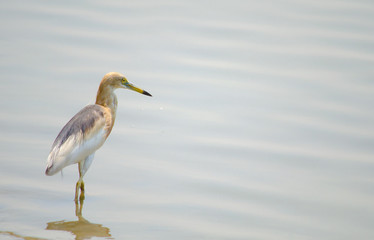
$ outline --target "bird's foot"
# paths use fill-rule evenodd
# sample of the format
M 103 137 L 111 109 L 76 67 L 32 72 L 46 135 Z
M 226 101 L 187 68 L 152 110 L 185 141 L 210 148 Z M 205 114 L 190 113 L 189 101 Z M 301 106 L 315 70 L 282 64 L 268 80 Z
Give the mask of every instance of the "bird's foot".
M 85 193 L 84 187 L 84 183 L 82 179 L 79 179 L 76 184 L 75 199 L 74 199 L 77 204 L 78 202 L 78 197 L 80 201 L 81 203 L 85 198 L 85 196 L 84 191 Z M 80 189 L 80 193 L 79 195 L 79 191 Z
M 80 197 L 79 197 L 81 204 L 83 202 L 85 198 L 85 194 L 84 191 L 81 191 Z

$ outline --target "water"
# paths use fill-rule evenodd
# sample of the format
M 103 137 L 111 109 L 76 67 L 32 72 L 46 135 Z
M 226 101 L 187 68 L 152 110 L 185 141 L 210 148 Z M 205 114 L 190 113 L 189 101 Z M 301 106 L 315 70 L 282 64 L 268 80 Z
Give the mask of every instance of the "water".
M 146 239 L 374 239 L 374 124 L 374 34 L 374 4 L 370 1 L 225 1 L 24 1 L 1 1 L 1 38 L 0 73 L 1 77 L 0 194 L 0 239 Z M 106 72 L 117 71 L 125 74 L 130 82 L 150 92 L 155 97 L 151 98 L 133 92 L 118 90 L 119 107 L 113 132 L 103 147 L 96 153 L 94 162 L 85 177 L 86 195 L 80 217 L 73 200 L 77 174 L 77 166 L 66 167 L 62 176 L 44 176 L 46 159 L 53 141 L 64 124 L 84 106 L 94 101 L 99 82 Z

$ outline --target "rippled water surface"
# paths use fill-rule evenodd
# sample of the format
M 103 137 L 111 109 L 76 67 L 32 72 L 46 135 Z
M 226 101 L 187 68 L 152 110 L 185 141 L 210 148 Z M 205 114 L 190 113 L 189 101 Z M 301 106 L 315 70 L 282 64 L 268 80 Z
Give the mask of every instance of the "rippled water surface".
M 374 239 L 374 3 L 370 1 L 295 1 L 170 1 L 14 1 L 0 2 L 1 36 L 0 70 L 1 84 L 0 107 L 0 239 L 275 239 Z M 130 81 L 151 93 L 153 98 L 120 89 L 116 91 L 119 102 L 115 127 L 105 145 L 96 153 L 94 162 L 85 177 L 86 198 L 82 206 L 75 206 L 73 199 L 78 172 L 76 166 L 67 167 L 61 176 L 48 177 L 44 175 L 46 160 L 53 141 L 64 124 L 84 106 L 94 102 L 99 83 L 104 74 L 111 71 L 123 72 Z

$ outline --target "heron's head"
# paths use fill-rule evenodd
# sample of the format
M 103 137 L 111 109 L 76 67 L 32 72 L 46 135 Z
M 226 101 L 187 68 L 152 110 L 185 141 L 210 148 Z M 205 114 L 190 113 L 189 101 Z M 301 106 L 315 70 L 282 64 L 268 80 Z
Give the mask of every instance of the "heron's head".
M 119 73 L 115 72 L 110 72 L 105 75 L 101 83 L 101 85 L 105 85 L 115 89 L 118 88 L 123 88 L 135 91 L 148 96 L 152 96 L 151 94 L 146 91 L 135 86 L 128 81 L 125 76 Z

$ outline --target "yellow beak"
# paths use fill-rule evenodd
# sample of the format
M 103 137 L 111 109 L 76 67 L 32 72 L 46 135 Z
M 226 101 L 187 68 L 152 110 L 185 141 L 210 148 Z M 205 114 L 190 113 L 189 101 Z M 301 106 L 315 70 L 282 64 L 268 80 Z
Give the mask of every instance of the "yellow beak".
M 148 96 L 152 96 L 151 94 L 144 90 L 137 87 L 130 83 L 130 84 L 127 85 L 128 89 L 135 91 Z

